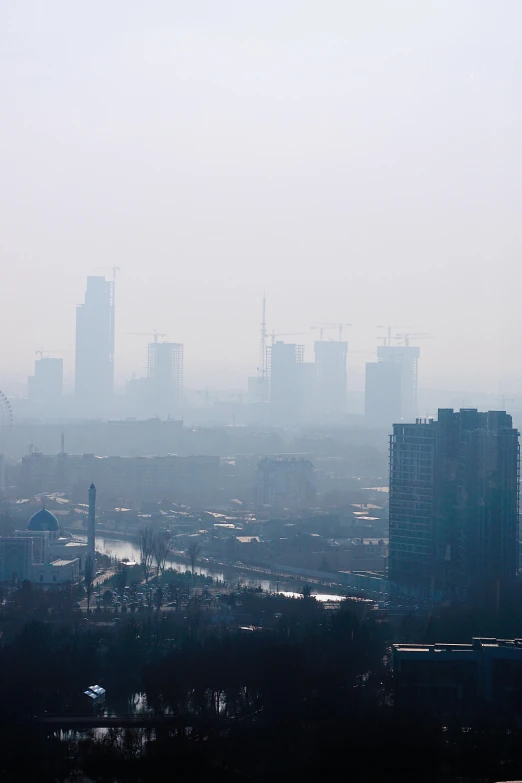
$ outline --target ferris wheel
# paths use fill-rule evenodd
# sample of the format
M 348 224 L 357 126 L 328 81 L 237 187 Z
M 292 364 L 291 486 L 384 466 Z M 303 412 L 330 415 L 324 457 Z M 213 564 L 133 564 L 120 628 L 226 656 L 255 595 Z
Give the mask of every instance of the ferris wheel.
M 13 424 L 13 414 L 11 406 L 8 399 L 0 389 L 0 426 L 7 426 Z

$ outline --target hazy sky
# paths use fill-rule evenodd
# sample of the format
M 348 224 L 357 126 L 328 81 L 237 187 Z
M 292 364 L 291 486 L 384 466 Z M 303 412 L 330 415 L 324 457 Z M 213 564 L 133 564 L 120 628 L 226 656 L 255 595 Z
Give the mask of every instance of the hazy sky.
M 69 373 L 73 368 L 75 305 L 83 299 L 85 278 L 117 263 L 117 377 L 144 373 L 146 339 L 125 334 L 158 330 L 185 344 L 186 381 L 189 385 L 240 386 L 257 365 L 262 290 L 266 287 L 270 330 L 305 333 L 294 339 L 312 345 L 311 324 L 321 321 L 350 321 L 351 365 L 358 373 L 375 348 L 378 323 L 434 335 L 422 345 L 421 381 L 443 387 L 507 387 L 522 376 L 521 248 L 522 142 L 522 3 L 518 0 L 183 0 L 0 0 L 0 249 L 2 268 L 0 287 L 0 384 L 30 372 L 36 348 L 61 351 Z

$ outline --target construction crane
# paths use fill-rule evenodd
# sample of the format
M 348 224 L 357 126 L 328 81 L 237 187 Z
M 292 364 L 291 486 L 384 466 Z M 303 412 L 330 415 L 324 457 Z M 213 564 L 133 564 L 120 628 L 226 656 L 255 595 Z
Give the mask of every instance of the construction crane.
M 315 325 L 310 327 L 311 330 L 319 330 L 319 339 L 321 342 L 323 341 L 324 331 L 335 327 L 336 326 L 332 325 L 323 324 L 321 325 Z
M 154 344 L 158 342 L 158 338 L 167 336 L 167 334 L 165 333 L 160 333 L 155 330 L 151 333 L 128 333 L 126 334 L 137 336 L 148 336 L 148 337 L 152 336 L 154 340 Z
M 116 281 L 116 271 L 120 271 L 120 267 L 119 267 L 115 265 L 111 266 L 99 266 L 95 268 L 100 269 L 110 269 L 113 273 L 113 283 L 117 282 Z
M 404 341 L 404 346 L 410 346 L 410 338 L 421 337 L 430 339 L 432 336 L 427 333 L 413 333 L 409 332 L 411 333 L 406 333 L 396 334 L 395 339 L 399 341 Z
M 377 329 L 387 329 L 387 335 L 378 337 L 377 339 L 383 339 L 383 345 L 391 346 L 392 334 L 392 330 L 395 328 L 401 328 L 393 325 L 384 326 L 386 325 L 377 325 Z
M 331 322 L 323 322 L 325 323 L 318 324 L 311 327 L 313 329 L 320 329 L 321 341 L 323 340 L 322 334 L 324 329 L 338 328 L 338 338 L 340 343 L 342 341 L 343 327 L 346 326 L 352 326 L 352 323 L 340 322 L 335 323 Z
M 275 343 L 275 339 L 279 337 L 290 336 L 296 336 L 301 335 L 306 333 L 275 333 L 274 331 L 268 335 L 272 338 L 271 339 L 272 347 Z
M 43 355 L 46 354 L 57 353 L 61 353 L 61 351 L 57 350 L 46 350 L 42 349 L 40 350 L 35 351 L 35 356 L 40 356 L 41 360 L 43 358 L 50 358 L 48 357 Z

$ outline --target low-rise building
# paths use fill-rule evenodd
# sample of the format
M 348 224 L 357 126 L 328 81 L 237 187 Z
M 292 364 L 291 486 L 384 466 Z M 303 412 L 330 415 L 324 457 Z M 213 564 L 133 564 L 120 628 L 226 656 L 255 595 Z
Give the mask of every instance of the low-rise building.
M 445 711 L 472 709 L 481 703 L 489 703 L 501 708 L 520 710 L 522 691 L 522 639 L 504 640 L 493 638 L 474 638 L 471 644 L 394 644 L 393 649 L 393 662 L 397 704 L 407 708 L 427 708 Z
M 0 581 L 21 582 L 26 580 L 46 584 L 66 583 L 78 580 L 81 565 L 85 560 L 87 545 L 68 538 L 60 537 L 59 525 L 55 516 L 43 507 L 31 517 L 24 531 L 14 531 L 13 536 L 0 536 Z

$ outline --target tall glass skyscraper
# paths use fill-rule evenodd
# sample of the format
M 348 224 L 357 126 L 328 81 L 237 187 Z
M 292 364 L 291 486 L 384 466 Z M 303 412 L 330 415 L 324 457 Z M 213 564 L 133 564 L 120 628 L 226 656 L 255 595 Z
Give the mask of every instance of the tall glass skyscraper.
M 114 284 L 103 277 L 92 276 L 87 278 L 87 285 L 84 303 L 77 306 L 76 317 L 75 394 L 80 412 L 89 415 L 97 414 L 102 415 L 107 411 L 112 401 L 114 382 Z

